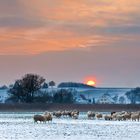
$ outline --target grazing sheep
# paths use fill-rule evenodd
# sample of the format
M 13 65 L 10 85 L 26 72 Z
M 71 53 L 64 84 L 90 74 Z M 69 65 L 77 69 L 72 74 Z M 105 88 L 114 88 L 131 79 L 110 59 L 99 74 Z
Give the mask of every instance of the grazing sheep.
M 112 116 L 110 115 L 105 115 L 104 118 L 106 120 L 112 120 Z
M 96 113 L 96 118 L 99 119 L 100 119 L 104 116 L 102 114 L 98 113 L 97 115 Z
M 69 117 L 72 117 L 72 111 L 69 111 L 68 114 Z
M 137 121 L 135 120 L 139 121 L 140 117 L 140 113 L 136 112 L 134 113 L 132 113 L 131 117 L 132 121 Z
M 69 111 L 65 111 L 67 110 L 63 111 L 62 112 L 61 114 L 65 117 L 69 116 Z
M 71 111 L 75 114 L 79 115 L 79 111 L 77 110 L 76 110 Z
M 79 111 L 75 110 L 74 110 L 72 111 L 71 112 L 71 117 L 74 118 L 75 118 L 75 115 L 77 119 L 79 115 Z
M 53 112 L 53 116 L 58 117 L 56 118 L 60 118 L 62 115 L 61 111 L 55 111 L 57 112 Z
M 45 120 L 49 122 L 50 121 L 52 121 L 52 115 L 49 113 L 45 115 L 44 114 Z
M 93 119 L 95 117 L 95 113 L 91 111 L 88 111 L 87 113 L 88 119 Z
M 78 115 L 76 114 L 74 114 L 73 117 L 73 119 L 78 119 Z
M 47 115 L 51 113 L 47 111 L 45 111 L 43 115 Z
M 126 112 L 124 115 L 124 120 L 130 120 L 131 118 L 131 113 L 130 112 Z
M 117 112 L 112 114 L 112 119 L 115 120 L 122 121 L 123 120 L 127 120 L 125 119 L 129 118 L 128 113 L 124 111 L 120 112 Z
M 111 112 L 111 116 L 116 113 L 117 112 Z
M 46 118 L 44 116 L 40 115 L 35 115 L 33 116 L 34 122 L 39 122 L 37 121 L 42 122 L 46 122 Z
M 121 121 L 125 120 L 124 119 L 124 114 L 119 114 L 116 116 L 116 120 Z
M 117 112 L 111 115 L 112 116 L 112 120 L 116 120 L 116 116 L 119 114 Z

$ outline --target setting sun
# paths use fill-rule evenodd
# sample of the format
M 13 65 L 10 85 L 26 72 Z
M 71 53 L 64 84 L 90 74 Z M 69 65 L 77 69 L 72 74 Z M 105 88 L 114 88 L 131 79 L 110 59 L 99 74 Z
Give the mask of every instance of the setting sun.
M 94 82 L 96 81 L 90 80 L 89 81 L 88 80 L 86 84 L 92 86 L 93 86 L 97 83 Z

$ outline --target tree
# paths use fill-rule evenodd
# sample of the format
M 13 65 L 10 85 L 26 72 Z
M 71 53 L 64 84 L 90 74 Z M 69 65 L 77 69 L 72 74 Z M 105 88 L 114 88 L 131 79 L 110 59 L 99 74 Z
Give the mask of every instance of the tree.
M 73 103 L 74 102 L 74 98 L 73 93 L 71 90 L 62 89 L 58 91 L 55 93 L 55 94 L 53 98 L 53 102 L 56 103 Z
M 48 84 L 45 82 L 42 87 L 43 88 L 48 88 Z
M 140 87 L 136 87 L 138 88 L 132 89 L 132 90 L 127 92 L 126 95 L 129 100 L 130 98 L 131 104 L 136 104 L 136 101 L 140 101 Z
M 42 77 L 36 74 L 27 74 L 23 77 L 22 78 L 22 79 L 16 81 L 14 87 L 9 90 L 9 92 L 11 95 L 16 97 L 22 102 L 32 103 L 34 101 L 34 97 L 37 92 L 42 86 L 45 81 L 46 80 Z
M 55 86 L 55 82 L 54 81 L 50 81 L 49 84 L 49 86 L 53 88 Z
M 118 95 L 116 95 L 112 98 L 115 102 L 116 104 L 118 100 Z
M 8 91 L 10 95 L 10 98 L 7 100 L 11 100 L 15 102 L 25 102 L 25 96 L 26 96 L 21 84 L 21 81 L 20 80 L 16 80 L 15 84 L 11 87 L 9 91 Z
M 125 99 L 122 95 L 119 99 L 119 103 L 122 104 L 126 103 L 125 102 Z
M 95 98 L 93 98 L 92 104 L 95 104 Z
M 52 103 L 53 98 L 48 91 L 38 91 L 41 93 L 37 96 L 35 96 L 34 101 L 38 103 Z

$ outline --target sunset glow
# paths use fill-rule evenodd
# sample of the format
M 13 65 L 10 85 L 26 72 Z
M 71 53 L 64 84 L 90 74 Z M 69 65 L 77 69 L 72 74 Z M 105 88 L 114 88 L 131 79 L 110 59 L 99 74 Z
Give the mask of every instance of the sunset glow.
M 96 83 L 94 82 L 96 81 L 90 80 L 88 82 L 87 80 L 87 85 L 94 86 L 95 86 Z
M 52 0 L 0 0 L 0 64 L 1 68 L 0 77 L 1 79 L 0 84 L 11 84 L 13 81 L 26 73 L 37 73 L 51 80 L 53 79 L 57 82 L 68 81 L 81 81 L 86 84 L 90 81 L 89 85 L 108 86 L 125 86 L 123 87 L 132 86 L 139 86 L 140 81 L 137 77 L 140 73 L 140 67 L 139 63 L 140 57 L 139 53 L 140 51 L 140 0 Z M 85 81 L 83 78 L 88 76 Z

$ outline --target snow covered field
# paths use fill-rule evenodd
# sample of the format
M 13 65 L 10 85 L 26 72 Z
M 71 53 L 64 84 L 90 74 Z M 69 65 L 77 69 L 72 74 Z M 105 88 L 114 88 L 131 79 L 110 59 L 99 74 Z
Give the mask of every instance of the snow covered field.
M 44 124 L 42 123 L 38 124 L 34 123 L 32 117 L 35 114 L 39 114 L 34 112 L 30 113 L 26 112 L 27 113 L 0 113 L 0 140 L 4 140 L 8 139 L 17 140 L 29 139 L 38 140 L 78 140 L 78 139 L 83 140 L 131 140 L 140 140 L 140 122 L 134 122 L 128 121 L 124 122 L 124 121 L 120 122 L 116 121 L 93 120 L 88 120 L 85 113 L 80 114 L 80 118 L 78 120 L 74 120 L 69 118 L 62 118 L 58 119 L 54 118 L 52 122 L 53 123 L 48 123 Z

